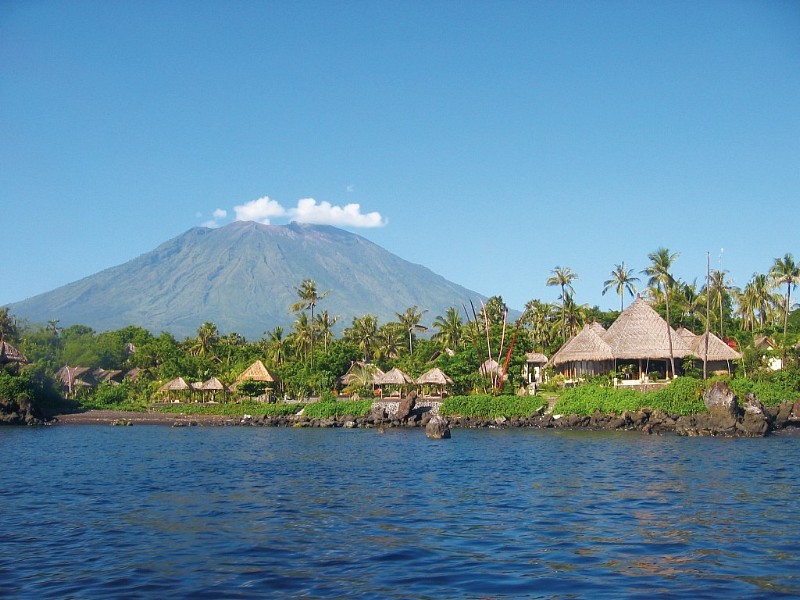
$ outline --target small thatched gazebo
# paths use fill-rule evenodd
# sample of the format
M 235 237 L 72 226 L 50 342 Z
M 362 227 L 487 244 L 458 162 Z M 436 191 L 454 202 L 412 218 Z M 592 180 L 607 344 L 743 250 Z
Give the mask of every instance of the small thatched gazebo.
M 203 395 L 204 402 L 205 400 L 206 394 L 210 394 L 213 402 L 216 398 L 217 394 L 221 392 L 225 395 L 228 391 L 228 389 L 217 377 L 212 377 L 201 384 L 200 389 Z
M 84 374 L 91 377 L 90 368 L 78 366 L 72 367 L 65 365 L 54 374 L 56 378 L 67 390 L 67 397 L 72 398 L 79 388 L 87 388 L 93 386 L 93 382 L 83 379 Z
M 166 398 L 173 402 L 180 402 L 181 396 L 178 394 L 184 394 L 184 398 L 190 395 L 193 389 L 191 385 L 185 381 L 184 377 L 178 377 L 161 386 L 158 391 L 165 393 Z
M 549 361 L 548 357 L 542 353 L 534 352 L 526 353 L 526 360 L 523 372 L 523 377 L 529 386 L 533 385 L 534 386 L 543 382 L 543 368 Z
M 273 390 L 276 380 L 274 376 L 270 373 L 261 360 L 257 360 L 253 363 L 239 375 L 234 383 L 231 387 L 232 390 L 237 390 L 240 385 L 247 381 L 261 382 L 265 383 L 268 390 Z M 265 394 L 267 394 L 266 389 Z
M 434 367 L 416 379 L 416 384 L 420 386 L 431 386 L 437 389 L 439 397 L 446 395 L 446 387 L 454 384 L 453 380 L 445 374 L 442 370 L 437 367 Z
M 376 385 L 381 389 L 381 394 L 383 394 L 385 385 L 398 388 L 398 390 L 392 391 L 390 395 L 401 395 L 403 390 L 414 383 L 413 379 L 396 367 L 380 376 L 376 376 L 374 380 Z
M 11 363 L 27 363 L 28 361 L 26 357 L 16 348 L 4 340 L 0 340 L 0 366 Z

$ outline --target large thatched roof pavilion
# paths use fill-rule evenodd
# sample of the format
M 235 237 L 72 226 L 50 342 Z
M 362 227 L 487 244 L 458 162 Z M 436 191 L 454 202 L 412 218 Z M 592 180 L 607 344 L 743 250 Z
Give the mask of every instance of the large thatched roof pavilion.
M 697 354 L 692 345 L 696 336 L 689 337 L 690 331 L 676 332 L 643 298 L 637 298 L 619 316 L 607 331 L 597 323 L 587 324 L 582 331 L 570 340 L 554 355 L 549 364 L 570 377 L 604 374 L 618 369 L 622 365 L 631 365 L 638 370 L 640 380 L 652 372 L 659 371 L 666 376 L 670 376 L 670 341 L 672 348 L 672 355 L 676 360 Z
M 387 386 L 394 388 L 397 393 L 402 393 L 402 390 L 414 383 L 412 378 L 398 368 L 396 367 L 380 376 L 376 376 L 374 380 L 375 384 L 380 388 L 382 393 Z
M 240 384 L 245 381 L 253 381 L 264 382 L 270 384 L 274 384 L 276 380 L 272 374 L 270 373 L 261 360 L 257 360 L 253 363 L 238 376 L 232 387 L 235 389 Z

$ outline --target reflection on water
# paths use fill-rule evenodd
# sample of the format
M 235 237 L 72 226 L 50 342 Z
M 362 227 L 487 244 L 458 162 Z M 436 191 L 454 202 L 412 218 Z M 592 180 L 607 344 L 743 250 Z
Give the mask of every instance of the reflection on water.
M 6 593 L 15 597 L 206 597 L 243 598 L 273 596 L 408 598 L 451 597 L 651 597 L 655 594 L 696 597 L 793 595 L 800 585 L 799 437 L 735 440 L 643 436 L 630 433 L 506 430 L 455 430 L 452 440 L 432 442 L 420 430 L 391 431 L 230 428 L 174 429 L 159 427 L 112 428 L 71 426 L 40 429 L 0 429 L 0 445 L 8 467 L 0 485 L 0 580 Z

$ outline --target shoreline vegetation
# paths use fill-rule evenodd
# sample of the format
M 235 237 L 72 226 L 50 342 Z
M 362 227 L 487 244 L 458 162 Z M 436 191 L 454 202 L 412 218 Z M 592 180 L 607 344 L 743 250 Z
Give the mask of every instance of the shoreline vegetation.
M 573 283 L 579 278 L 569 267 L 556 267 L 547 283 L 561 291 L 558 303 L 531 300 L 513 323 L 502 297 L 451 307 L 435 317 L 416 305 L 396 314 L 396 320 L 381 325 L 372 313 L 357 317 L 337 335 L 334 329 L 340 318 L 324 309 L 325 300 L 337 290 L 318 290 L 315 280 L 305 279 L 295 290 L 298 301 L 286 307 L 297 318 L 289 330 L 277 327 L 251 342 L 235 332 L 221 333 L 213 322 L 204 322 L 193 336 L 180 341 L 166 331 L 156 335 L 136 325 L 101 333 L 82 325 L 18 323 L 6 308 L 0 308 L 0 424 L 40 424 L 57 415 L 65 423 L 107 419 L 91 410 L 122 411 L 117 423 L 152 422 L 277 425 L 281 426 L 414 427 L 440 415 L 455 427 L 512 427 L 637 429 L 649 434 L 670 431 L 687 435 L 764 435 L 800 421 L 800 310 L 796 310 L 790 293 L 800 281 L 800 268 L 790 253 L 775 261 L 768 275 L 755 277 L 745 290 L 736 290 L 723 272 L 708 270 L 705 287 L 678 281 L 670 274 L 678 254 L 661 247 L 648 256 L 647 287 L 639 294 L 633 269 L 617 264 L 605 288 L 620 295 L 620 312 L 576 304 Z M 625 308 L 624 294 L 637 297 Z

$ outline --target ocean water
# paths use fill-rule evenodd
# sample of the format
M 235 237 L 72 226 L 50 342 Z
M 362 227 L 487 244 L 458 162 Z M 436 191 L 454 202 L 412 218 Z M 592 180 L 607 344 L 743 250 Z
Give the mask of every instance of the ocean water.
M 23 598 L 516 598 L 788 597 L 800 595 L 800 436 L 786 435 L 760 439 L 685 438 L 609 432 L 517 430 L 454 430 L 452 440 L 429 441 L 422 430 L 332 430 L 328 429 L 116 427 L 76 426 L 0 429 L 3 469 L 0 484 L 0 597 Z

